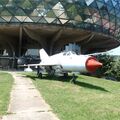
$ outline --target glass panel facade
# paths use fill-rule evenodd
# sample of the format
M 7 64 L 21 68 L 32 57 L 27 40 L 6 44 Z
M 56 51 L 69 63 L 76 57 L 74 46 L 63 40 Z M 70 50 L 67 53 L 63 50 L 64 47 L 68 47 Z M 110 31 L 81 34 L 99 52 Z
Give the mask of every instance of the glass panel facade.
M 26 23 L 30 23 L 49 24 L 54 24 L 63 25 L 71 27 L 77 28 L 94 31 L 97 32 L 101 32 L 115 37 L 118 38 L 120 37 L 120 29 L 119 31 L 120 25 L 120 0 L 0 0 L 0 23 Z

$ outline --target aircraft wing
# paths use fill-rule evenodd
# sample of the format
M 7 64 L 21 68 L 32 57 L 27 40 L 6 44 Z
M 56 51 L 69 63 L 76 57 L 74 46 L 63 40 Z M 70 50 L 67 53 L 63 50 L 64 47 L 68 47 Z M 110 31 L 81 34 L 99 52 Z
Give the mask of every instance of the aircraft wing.
M 43 67 L 48 66 L 56 66 L 61 64 L 50 62 L 41 62 L 38 64 L 29 64 L 19 65 L 19 67 L 29 67 L 36 66 L 34 67 L 41 66 L 45 66 Z
M 17 65 L 20 67 L 29 67 L 32 66 L 30 67 L 35 66 L 40 66 L 40 64 L 25 64 L 23 65 Z
M 37 67 L 38 66 L 45 66 L 43 67 L 48 66 L 55 66 L 60 65 L 58 59 L 57 61 L 56 57 L 48 56 L 48 54 L 44 51 L 46 50 L 42 49 L 38 52 L 40 52 L 40 56 L 41 62 L 37 64 L 31 64 L 19 65 L 19 67 L 29 67 L 32 66 L 30 67 L 35 66 Z

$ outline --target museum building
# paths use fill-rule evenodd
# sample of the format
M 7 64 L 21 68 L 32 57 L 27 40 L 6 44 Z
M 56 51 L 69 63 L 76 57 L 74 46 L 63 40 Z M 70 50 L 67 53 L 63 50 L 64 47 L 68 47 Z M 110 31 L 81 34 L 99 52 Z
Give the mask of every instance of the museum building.
M 88 53 L 107 51 L 120 45 L 120 0 L 0 0 L 0 56 L 3 57 L 5 52 L 8 57 L 18 58 L 25 55 L 28 49 L 39 49 L 44 48 L 50 56 L 51 55 L 64 50 L 66 45 L 71 44 L 75 44 L 80 47 L 82 54 L 90 54 Z

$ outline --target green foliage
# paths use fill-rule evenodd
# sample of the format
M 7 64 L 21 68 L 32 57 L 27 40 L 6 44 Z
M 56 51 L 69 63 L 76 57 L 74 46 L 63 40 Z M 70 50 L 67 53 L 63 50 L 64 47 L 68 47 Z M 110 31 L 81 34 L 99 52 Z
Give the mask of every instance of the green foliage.
M 116 58 L 114 62 L 112 67 L 110 67 L 112 68 L 108 70 L 107 73 L 118 80 L 119 82 L 120 80 L 120 58 Z
M 99 69 L 98 69 L 96 73 L 102 76 L 106 76 L 110 78 L 111 79 L 113 79 L 120 80 L 120 58 L 116 56 L 112 56 L 105 54 L 103 55 L 98 55 L 97 58 L 99 61 L 103 63 L 103 67 Z
M 102 63 L 103 63 L 103 66 L 97 70 L 97 75 L 98 73 L 105 76 L 109 74 L 108 73 L 107 71 L 111 69 L 114 63 L 114 57 L 111 56 L 106 54 L 102 54 L 104 55 L 98 55 L 96 56 L 98 60 Z

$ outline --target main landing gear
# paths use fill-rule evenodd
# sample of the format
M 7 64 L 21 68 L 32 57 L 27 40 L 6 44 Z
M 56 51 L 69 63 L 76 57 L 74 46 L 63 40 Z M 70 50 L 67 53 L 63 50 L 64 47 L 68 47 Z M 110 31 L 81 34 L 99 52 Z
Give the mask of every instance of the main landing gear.
M 63 74 L 65 79 L 68 78 L 68 73 L 65 73 Z
M 42 73 L 36 74 L 38 75 L 38 77 L 42 79 Z
M 71 78 L 70 82 L 75 84 L 76 83 L 76 79 L 77 77 L 74 72 L 72 75 L 72 80 Z
M 42 79 L 42 73 L 40 71 L 40 66 L 37 66 L 37 76 Z
M 70 82 L 75 84 L 76 82 L 77 75 L 76 77 L 75 72 L 74 74 L 73 72 L 72 77 L 70 81 Z M 64 79 L 65 79 L 69 78 L 68 73 L 64 73 Z

